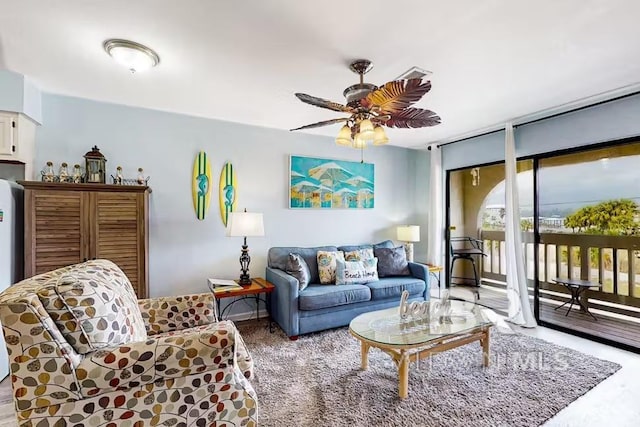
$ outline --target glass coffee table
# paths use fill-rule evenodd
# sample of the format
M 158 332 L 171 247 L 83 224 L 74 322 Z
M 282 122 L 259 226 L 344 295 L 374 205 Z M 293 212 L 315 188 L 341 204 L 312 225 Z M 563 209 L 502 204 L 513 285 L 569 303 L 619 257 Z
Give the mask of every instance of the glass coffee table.
M 490 342 L 489 331 L 493 324 L 485 313 L 487 309 L 469 302 L 454 300 L 450 300 L 446 303 L 436 299 L 431 299 L 431 314 L 422 318 L 413 318 L 401 319 L 398 307 L 361 314 L 351 321 L 349 332 L 361 342 L 361 366 L 364 371 L 368 368 L 368 352 L 371 347 L 377 348 L 390 355 L 398 367 L 399 385 L 399 397 L 405 399 L 408 395 L 408 377 L 409 363 L 414 362 L 438 353 L 477 341 L 482 345 L 483 363 L 485 367 L 489 366 L 490 356 Z

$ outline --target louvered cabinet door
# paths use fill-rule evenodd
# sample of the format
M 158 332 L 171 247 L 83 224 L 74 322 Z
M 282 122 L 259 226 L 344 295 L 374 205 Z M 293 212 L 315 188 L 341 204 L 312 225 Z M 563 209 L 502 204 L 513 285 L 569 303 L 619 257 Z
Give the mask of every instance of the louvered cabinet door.
M 25 194 L 25 214 L 31 216 L 25 220 L 25 277 L 29 277 L 83 261 L 88 257 L 88 238 L 86 217 L 88 212 L 87 201 L 81 192 L 73 191 L 49 191 L 27 190 Z
M 146 270 L 147 272 L 146 245 L 146 198 L 144 193 L 92 192 L 91 194 L 92 242 L 91 247 L 93 252 L 91 257 L 109 259 L 118 265 L 126 274 L 136 291 L 138 298 L 147 298 Z

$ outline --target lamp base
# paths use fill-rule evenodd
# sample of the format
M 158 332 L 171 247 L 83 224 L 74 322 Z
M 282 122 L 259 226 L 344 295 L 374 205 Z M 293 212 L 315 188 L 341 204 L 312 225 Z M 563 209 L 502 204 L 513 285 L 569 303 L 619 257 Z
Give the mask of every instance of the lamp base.
M 251 258 L 250 259 L 249 250 L 246 241 L 246 236 L 244 239 L 244 243 L 242 247 L 240 259 L 239 259 L 241 267 L 241 274 L 238 283 L 241 285 L 250 285 L 251 281 L 249 271 L 249 266 Z
M 404 247 L 407 261 L 409 262 L 413 262 L 414 260 L 414 248 L 413 243 L 409 242 L 405 242 Z

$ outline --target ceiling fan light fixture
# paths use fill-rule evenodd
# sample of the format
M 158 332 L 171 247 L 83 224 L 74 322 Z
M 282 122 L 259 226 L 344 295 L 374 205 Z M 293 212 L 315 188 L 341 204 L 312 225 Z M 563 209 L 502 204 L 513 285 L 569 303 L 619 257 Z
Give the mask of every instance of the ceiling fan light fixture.
M 118 63 L 126 67 L 133 73 L 145 71 L 159 64 L 160 59 L 157 53 L 151 49 L 139 43 L 127 40 L 119 39 L 109 39 L 104 42 L 103 47 L 106 52 Z
M 389 142 L 389 138 L 387 136 L 383 127 L 381 126 L 376 126 L 374 129 L 374 134 L 373 145 L 378 146 L 386 144 Z
M 356 134 L 353 140 L 352 147 L 358 149 L 363 149 L 367 147 L 367 143 L 365 139 L 362 138 L 361 133 L 357 133 L 359 134 Z
M 360 138 L 365 141 L 369 141 L 374 139 L 375 135 L 373 123 L 369 119 L 365 119 L 359 122 L 359 132 Z
M 352 144 L 351 135 L 351 130 L 348 125 L 344 125 L 340 130 L 335 140 L 336 144 L 344 146 L 349 146 Z
M 431 90 L 431 82 L 425 79 L 431 72 L 415 67 L 409 70 L 396 80 L 390 81 L 379 87 L 370 83 L 364 83 L 364 74 L 371 69 L 371 61 L 363 59 L 354 61 L 350 65 L 350 69 L 359 75 L 359 83 L 347 87 L 343 93 L 347 102 L 343 104 L 303 93 L 294 93 L 299 100 L 307 104 L 341 113 L 348 113 L 348 117 L 325 120 L 292 129 L 294 131 L 344 123 L 335 139 L 336 144 L 363 150 L 368 145 L 378 146 L 388 144 L 390 140 L 386 134 L 384 127 L 393 128 L 420 128 L 434 126 L 441 123 L 441 119 L 433 111 L 412 106 Z

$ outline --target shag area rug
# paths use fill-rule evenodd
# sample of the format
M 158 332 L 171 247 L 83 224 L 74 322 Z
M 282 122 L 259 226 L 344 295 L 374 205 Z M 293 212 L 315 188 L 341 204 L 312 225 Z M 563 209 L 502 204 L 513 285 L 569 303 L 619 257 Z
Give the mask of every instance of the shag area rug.
M 369 353 L 369 370 L 360 370 L 360 343 L 344 328 L 321 332 L 301 337 L 298 341 L 290 341 L 278 327 L 271 335 L 262 323 L 248 322 L 237 325 L 254 360 L 256 377 L 251 381 L 257 391 L 259 402 L 259 422 L 261 426 L 448 426 L 538 426 L 619 369 L 618 364 L 602 360 L 534 338 L 517 333 L 498 332 L 493 327 L 491 339 L 491 367 L 482 368 L 480 344 L 476 342 L 410 364 L 409 397 L 403 400 L 398 397 L 397 368 L 388 355 L 373 347 Z

